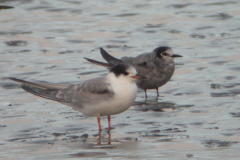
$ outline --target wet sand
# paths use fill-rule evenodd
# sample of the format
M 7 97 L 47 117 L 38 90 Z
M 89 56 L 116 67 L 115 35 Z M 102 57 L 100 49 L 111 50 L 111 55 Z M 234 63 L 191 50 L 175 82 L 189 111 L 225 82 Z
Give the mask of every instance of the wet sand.
M 0 103 L 0 159 L 70 159 L 74 158 L 93 159 L 99 158 L 120 159 L 228 159 L 239 159 L 240 139 L 240 129 L 239 125 L 240 109 L 239 100 L 240 88 L 239 75 L 240 67 L 239 63 L 240 23 L 240 4 L 237 0 L 229 1 L 215 1 L 203 0 L 191 1 L 185 0 L 180 2 L 176 0 L 168 1 L 77 1 L 52 1 L 15 0 L 2 2 L 0 9 Z M 86 62 L 83 57 L 102 60 L 99 50 L 100 46 L 116 57 L 132 56 L 151 51 L 155 48 L 164 45 L 171 47 L 176 54 L 184 55 L 182 59 L 175 59 L 176 69 L 172 79 L 165 85 L 159 89 L 161 97 L 156 98 L 155 90 L 148 90 L 149 99 L 145 100 L 143 91 L 139 90 L 136 101 L 131 108 L 124 113 L 112 116 L 112 126 L 111 135 L 104 128 L 101 139 L 99 139 L 97 122 L 95 118 L 84 117 L 81 113 L 73 111 L 70 107 L 31 95 L 22 90 L 17 83 L 11 81 L 6 77 L 15 77 L 28 80 L 35 80 L 59 83 L 78 83 L 93 77 L 101 76 L 107 73 L 107 69 Z M 102 117 L 102 126 L 107 129 L 107 119 Z

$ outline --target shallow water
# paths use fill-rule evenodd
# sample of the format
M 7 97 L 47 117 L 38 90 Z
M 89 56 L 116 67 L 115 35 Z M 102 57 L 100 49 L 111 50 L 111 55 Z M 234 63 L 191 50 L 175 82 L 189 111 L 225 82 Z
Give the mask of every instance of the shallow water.
M 156 158 L 175 159 L 238 159 L 240 155 L 240 129 L 239 125 L 240 109 L 239 105 L 240 87 L 239 77 L 240 63 L 239 45 L 240 41 L 240 4 L 237 0 L 223 1 L 197 0 L 193 1 L 185 0 L 180 2 L 176 0 L 166 1 L 149 1 L 145 0 L 121 1 L 112 0 L 106 1 L 53 0 L 49 1 L 25 0 L 14 0 L 10 1 L 2 1 L 1 5 L 15 7 L 8 9 L 0 8 L 0 48 L 0 129 L 1 133 L 0 144 L 0 158 L 5 159 L 67 159 L 78 158 L 93 159 L 97 158 L 122 159 L 152 159 Z M 105 129 L 99 141 L 97 123 L 95 118 L 88 118 L 66 106 L 34 96 L 20 89 L 18 84 L 7 79 L 7 77 L 15 77 L 30 80 L 36 80 L 60 83 L 77 83 L 93 77 L 101 76 L 107 73 L 107 69 L 87 63 L 82 57 L 102 60 L 98 47 L 102 47 L 116 57 L 132 56 L 151 51 L 155 48 L 164 45 L 170 46 L 176 54 L 184 55 L 183 59 L 176 59 L 176 71 L 171 80 L 164 86 L 159 89 L 161 96 L 157 100 L 155 90 L 148 90 L 149 99 L 145 101 L 144 92 L 140 90 L 135 103 L 130 109 L 123 113 L 112 117 L 112 128 L 110 136 Z M 102 126 L 107 128 L 107 119 L 103 117 Z

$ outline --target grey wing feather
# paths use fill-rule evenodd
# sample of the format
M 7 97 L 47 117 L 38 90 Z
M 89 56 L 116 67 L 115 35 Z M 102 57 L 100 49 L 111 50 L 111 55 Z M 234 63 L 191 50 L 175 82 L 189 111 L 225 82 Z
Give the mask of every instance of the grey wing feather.
M 100 99 L 100 101 L 108 99 L 114 95 L 114 93 L 110 85 L 106 81 L 105 77 L 98 77 L 100 78 L 91 79 L 81 84 L 77 84 L 75 85 L 71 84 L 67 85 L 57 85 L 48 83 L 44 83 L 41 86 L 41 82 L 30 82 L 14 78 L 9 78 L 12 80 L 22 83 L 22 88 L 26 91 L 35 95 L 48 99 L 52 100 L 57 101 L 66 105 L 73 106 L 82 107 L 82 104 L 87 103 L 93 103 L 91 102 L 97 103 Z M 45 86 L 49 86 L 48 88 Z M 56 87 L 59 86 L 59 88 Z
M 62 94 L 66 100 L 71 100 L 71 102 L 68 102 L 76 106 L 77 106 L 88 103 L 89 104 L 94 103 L 98 103 L 98 101 L 108 100 L 110 98 L 114 95 L 114 93 L 111 86 L 106 81 L 105 77 L 98 77 L 100 78 L 91 79 L 84 82 L 84 83 L 73 86 L 71 90 L 64 94 Z M 57 96 L 57 97 L 62 98 L 59 93 Z M 65 91 L 61 90 L 58 92 L 60 93 Z
M 109 68 L 109 69 L 113 67 L 113 65 L 111 65 L 111 64 L 98 61 L 91 59 L 83 57 L 86 59 L 86 60 L 90 62 L 104 67 Z
M 151 53 L 146 53 L 139 55 L 135 57 L 123 57 L 120 59 L 126 63 L 129 63 L 136 67 L 136 69 L 140 67 L 140 68 L 144 68 L 153 69 L 154 67 L 154 63 L 153 65 L 152 60 Z
M 121 60 L 126 63 L 133 64 L 134 57 L 122 57 Z
M 58 84 L 54 84 L 43 82 L 30 82 L 23 80 L 15 78 L 8 78 L 14 81 L 22 83 L 22 85 L 21 87 L 26 91 L 33 94 L 47 99 L 54 100 L 60 102 L 64 102 L 65 100 L 61 98 L 57 98 L 56 96 L 58 92 L 61 88 L 64 88 L 68 85 L 64 84 L 62 85 Z
M 20 79 L 9 77 L 9 79 L 10 79 L 17 82 L 24 84 L 33 86 L 44 89 L 59 89 L 64 88 L 68 85 L 66 84 L 57 84 L 42 82 L 33 82 L 25 81 Z
M 151 54 L 147 53 L 139 55 L 138 56 L 134 58 L 132 63 L 135 65 L 141 65 L 152 61 L 152 59 Z
M 48 99 L 60 102 L 64 102 L 66 101 L 62 98 L 57 98 L 56 96 L 59 90 L 55 89 L 44 89 L 46 90 L 32 86 L 27 85 L 23 84 L 22 87 L 24 90 L 37 96 L 38 96 Z
M 136 57 L 122 57 L 122 59 L 124 62 L 132 64 L 137 70 L 137 71 L 139 74 L 148 75 L 149 72 L 151 72 L 155 65 L 154 65 L 151 55 L 151 53 L 145 53 L 140 55 L 139 55 Z
M 102 56 L 108 63 L 112 65 L 116 65 L 123 62 L 123 61 L 112 56 L 108 53 L 102 48 L 100 48 L 100 52 Z

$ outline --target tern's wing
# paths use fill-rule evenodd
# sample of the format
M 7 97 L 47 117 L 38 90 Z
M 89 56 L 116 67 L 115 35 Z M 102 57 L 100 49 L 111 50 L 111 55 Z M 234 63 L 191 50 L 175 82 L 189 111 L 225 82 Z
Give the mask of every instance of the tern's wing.
M 145 54 L 141 54 L 137 56 L 133 59 L 133 64 L 137 65 L 141 65 L 148 62 L 151 62 L 152 60 L 151 54 L 147 53 L 143 53 Z
M 87 58 L 84 57 L 86 60 L 92 63 L 105 67 L 110 69 L 111 68 L 116 65 L 120 63 L 123 63 L 123 61 L 112 56 L 108 53 L 102 48 L 100 48 L 100 50 L 102 57 L 109 63 L 106 63 L 102 62 Z
M 99 77 L 97 78 L 91 79 L 84 82 L 84 83 L 73 86 L 70 90 L 66 90 L 62 89 L 60 90 L 58 95 L 57 96 L 61 98 L 64 97 L 64 99 L 65 99 L 74 106 L 80 106 L 86 104 L 95 104 L 102 101 L 106 101 L 110 99 L 114 94 L 113 90 L 110 84 L 107 82 L 105 77 Z
M 54 84 L 43 82 L 29 82 L 27 81 L 14 78 L 8 78 L 10 79 L 17 82 L 22 83 L 22 86 L 21 86 L 24 90 L 33 94 L 47 99 L 54 100 L 59 102 L 63 102 L 66 101 L 62 98 L 58 98 L 56 95 L 58 94 L 59 90 L 67 87 L 68 85 L 63 84 L 63 85 L 58 84 Z
M 98 61 L 91 59 L 83 57 L 86 59 L 86 60 L 90 62 L 104 67 L 109 68 L 109 69 L 113 67 L 113 65 L 111 65 L 111 64 Z
M 97 103 L 98 101 L 107 100 L 112 97 L 114 93 L 110 85 L 106 82 L 105 77 L 101 77 L 97 78 L 88 80 L 81 84 L 72 85 L 74 84 L 66 85 L 58 85 L 49 83 L 35 82 L 30 82 L 14 78 L 9 78 L 12 80 L 22 83 L 22 88 L 26 91 L 35 95 L 48 99 L 52 100 L 57 101 L 66 105 L 82 107 L 82 105 L 86 103 L 90 104 L 93 103 Z
M 108 53 L 102 48 L 100 48 L 100 51 L 102 56 L 108 63 L 112 65 L 116 65 L 123 62 L 123 61 L 112 56 Z
M 17 82 L 22 83 L 24 85 L 29 85 L 40 88 L 45 89 L 59 89 L 64 88 L 68 85 L 66 84 L 55 84 L 44 82 L 31 82 L 15 78 L 10 77 L 9 79 L 10 79 Z
M 134 65 L 137 70 L 139 74 L 142 74 L 140 70 L 144 70 L 144 72 L 151 72 L 155 67 L 155 65 L 153 61 L 150 53 L 146 53 L 139 55 L 132 60 L 132 64 Z M 144 75 L 146 75 L 145 73 Z

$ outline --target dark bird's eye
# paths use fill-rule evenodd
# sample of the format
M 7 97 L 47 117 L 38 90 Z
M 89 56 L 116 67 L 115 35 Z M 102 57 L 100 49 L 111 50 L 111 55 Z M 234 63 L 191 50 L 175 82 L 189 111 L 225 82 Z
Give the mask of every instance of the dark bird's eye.
M 167 56 L 169 54 L 166 53 L 162 53 L 163 56 Z
M 156 54 L 156 55 L 158 58 L 162 58 L 162 56 L 167 56 L 168 54 L 164 52 L 171 48 L 164 46 L 156 48 L 155 48 L 154 51 Z
M 127 72 L 123 72 L 124 75 L 128 75 L 130 73 Z

